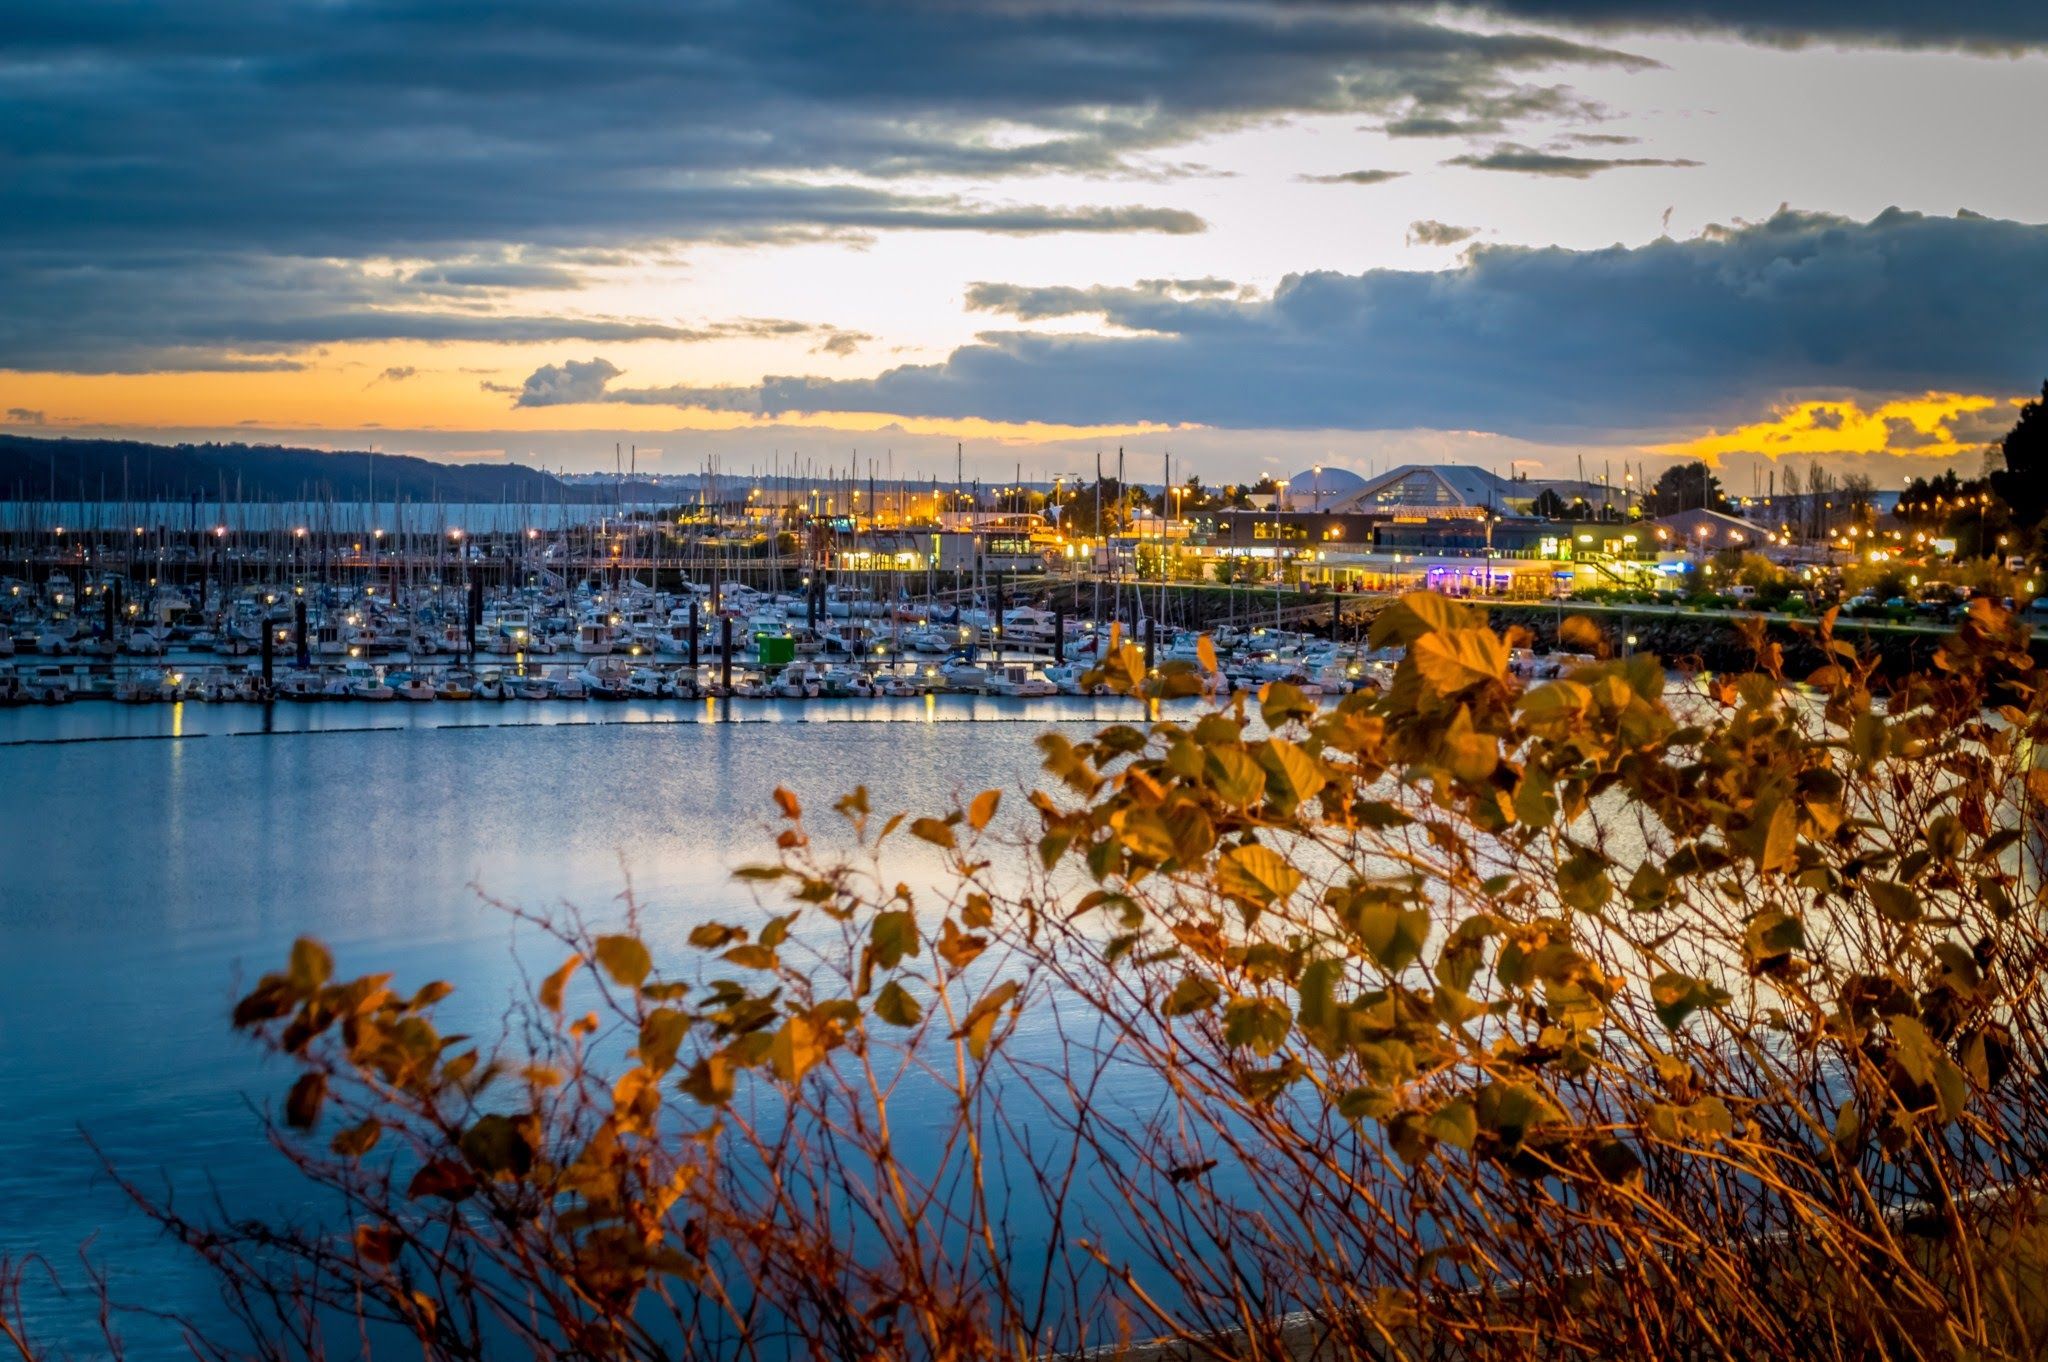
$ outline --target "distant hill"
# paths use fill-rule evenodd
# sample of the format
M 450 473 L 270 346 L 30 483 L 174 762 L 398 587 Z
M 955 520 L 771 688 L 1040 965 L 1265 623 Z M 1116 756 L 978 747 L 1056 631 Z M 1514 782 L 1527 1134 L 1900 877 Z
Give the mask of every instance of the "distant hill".
M 665 493 L 646 483 L 570 485 L 543 471 L 516 464 L 442 463 L 414 456 L 358 451 L 337 452 L 282 446 L 214 443 L 169 445 L 111 439 L 45 438 L 0 434 L 0 501 L 94 501 L 124 497 L 133 501 L 353 501 L 587 503 L 661 500 Z

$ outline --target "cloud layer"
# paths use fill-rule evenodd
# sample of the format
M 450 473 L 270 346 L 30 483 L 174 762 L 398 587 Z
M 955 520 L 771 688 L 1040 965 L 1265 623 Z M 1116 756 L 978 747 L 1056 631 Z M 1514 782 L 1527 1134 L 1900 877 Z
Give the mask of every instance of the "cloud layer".
M 1923 0 L 1869 0 L 1846 4 L 1841 0 L 1485 0 L 1473 7 L 1506 19 L 1638 31 L 1651 28 L 1729 31 L 1774 42 L 1797 43 L 1809 40 L 2001 49 L 2048 44 L 2048 9 L 2027 0 L 1974 0 L 1966 4 L 1933 5 Z
M 618 340 L 666 335 L 666 319 L 519 315 L 489 301 L 512 290 L 574 290 L 589 255 L 696 241 L 758 242 L 904 231 L 1188 233 L 1204 227 L 1194 213 L 1136 202 L 1036 205 L 1001 191 L 1007 178 L 1051 172 L 1104 178 L 1114 201 L 1160 171 L 1155 153 L 1207 132 L 1301 112 L 1403 115 L 1498 125 L 1512 111 L 1554 107 L 1563 97 L 1540 78 L 1558 67 L 1642 65 L 1606 43 L 1447 25 L 1434 16 L 1377 6 L 1033 0 L 981 5 L 938 0 L 489 0 L 383 0 L 376 4 L 281 4 L 271 0 L 72 0 L 0 8 L 0 158 L 8 167 L 7 211 L 0 215 L 0 366 L 112 371 L 157 367 L 263 368 L 291 346 L 361 338 Z
M 1267 299 L 1244 299 L 1219 281 L 1151 281 L 1126 289 L 977 285 L 969 304 L 1024 320 L 1087 315 L 1133 336 L 1083 336 L 1024 331 L 991 332 L 938 364 L 898 367 L 868 381 L 773 376 L 750 388 L 602 388 L 596 401 L 706 406 L 771 414 L 840 411 L 1092 425 L 1175 420 L 1232 428 L 1452 429 L 1549 439 L 1695 428 L 1751 413 L 1800 392 L 2010 392 L 2031 389 L 2048 359 L 2048 313 L 2014 301 L 2048 295 L 2048 228 L 1964 214 L 1944 219 L 1890 209 L 1867 223 L 1791 211 L 1687 240 L 1593 251 L 1477 245 L 1455 270 L 1292 275 Z

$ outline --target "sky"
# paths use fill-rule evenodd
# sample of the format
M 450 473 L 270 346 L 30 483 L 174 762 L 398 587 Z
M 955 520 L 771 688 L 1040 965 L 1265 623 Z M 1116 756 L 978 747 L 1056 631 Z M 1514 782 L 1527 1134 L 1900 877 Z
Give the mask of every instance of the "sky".
M 2048 7 L 1741 0 L 1511 0 L 1485 8 L 1339 0 L 136 0 L 0 1 L 0 428 L 22 433 L 273 441 L 604 470 L 623 443 L 642 471 L 866 466 L 903 476 L 1072 477 L 1122 447 L 1148 479 L 1165 461 L 1214 483 L 1309 467 L 1462 461 L 1541 477 L 1707 457 L 1739 492 L 1814 461 L 1890 485 L 1949 466 L 1972 474 L 2048 369 L 2048 179 L 2031 170 L 2025 133 L 2048 124 Z

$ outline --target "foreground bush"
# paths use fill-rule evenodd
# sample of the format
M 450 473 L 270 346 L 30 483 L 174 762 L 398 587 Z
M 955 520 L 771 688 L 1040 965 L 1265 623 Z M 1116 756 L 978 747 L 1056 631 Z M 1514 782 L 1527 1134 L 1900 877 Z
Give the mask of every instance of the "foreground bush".
M 436 1026 L 448 985 L 343 977 L 310 941 L 241 1002 L 234 1021 L 295 1061 L 278 1144 L 347 1208 L 348 1230 L 162 1220 L 219 1270 L 228 1300 L 265 1356 L 403 1349 L 419 1355 L 1033 1357 L 1090 1347 L 1232 1357 L 2040 1357 L 2048 1337 L 2048 1251 L 2036 1166 L 2047 1143 L 2041 902 L 2043 675 L 2017 625 L 1980 601 L 1930 670 L 1873 691 L 1872 665 L 1817 626 L 1831 665 L 1795 685 L 1759 630 L 1755 671 L 1672 687 L 1655 659 L 1608 660 L 1526 689 L 1508 674 L 1510 644 L 1467 608 L 1421 594 L 1383 611 L 1373 641 L 1407 646 L 1390 689 L 1322 708 L 1283 685 L 1193 718 L 1111 726 L 1078 745 L 1050 733 L 1026 834 L 993 790 L 948 813 L 883 817 L 859 791 L 834 806 L 853 854 L 819 852 L 795 797 L 780 795 L 780 860 L 740 871 L 761 890 L 759 920 L 695 928 L 690 959 L 656 962 L 632 912 L 618 931 L 535 918 L 564 948 L 502 1042 L 482 1047 Z M 1193 669 L 1147 677 L 1128 648 L 1104 668 L 1111 685 L 1160 696 L 1190 689 Z M 944 855 L 946 874 L 904 883 L 908 841 Z

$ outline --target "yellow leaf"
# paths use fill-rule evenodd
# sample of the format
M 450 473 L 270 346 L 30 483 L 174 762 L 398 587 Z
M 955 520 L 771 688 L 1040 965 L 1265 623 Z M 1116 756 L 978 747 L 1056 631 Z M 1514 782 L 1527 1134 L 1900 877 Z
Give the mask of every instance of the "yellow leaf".
M 567 982 L 582 962 L 580 956 L 570 956 L 559 968 L 544 979 L 538 991 L 538 999 L 543 1007 L 558 1016 L 562 1013 L 564 1005 L 564 993 Z
M 971 803 L 968 815 L 968 822 L 974 830 L 979 831 L 987 827 L 998 808 L 1001 798 L 1001 790 L 989 789 L 978 794 Z
M 801 816 L 801 806 L 796 796 L 787 789 L 779 786 L 773 791 L 773 796 L 785 818 L 795 820 Z
M 776 1034 L 770 1050 L 770 1061 L 776 1075 L 784 1081 L 793 1084 L 799 1081 L 807 1071 L 824 1058 L 825 1048 L 815 1027 L 804 1017 L 792 1016 Z
M 1214 673 L 1220 670 L 1213 642 L 1205 633 L 1198 638 L 1197 647 L 1198 659 L 1205 673 Z
M 1409 645 L 1409 654 L 1421 676 L 1440 693 L 1452 694 L 1485 682 L 1502 680 L 1506 674 L 1509 659 L 1507 647 L 1490 629 L 1476 628 L 1424 634 Z
M 1319 763 L 1299 746 L 1283 738 L 1268 739 L 1264 749 L 1267 760 L 1262 763 L 1268 770 L 1279 774 L 1296 801 L 1305 801 L 1313 797 L 1326 784 L 1326 778 Z
M 1218 860 L 1215 883 L 1223 893 L 1244 900 L 1262 908 L 1292 893 L 1302 882 L 1303 876 L 1277 852 L 1262 845 L 1255 844 L 1236 847 Z
M 598 938 L 595 944 L 596 959 L 615 982 L 624 987 L 637 989 L 652 970 L 651 958 L 645 946 L 637 937 L 629 935 L 609 935 Z
M 293 985 L 305 991 L 320 988 L 332 976 L 332 957 L 321 943 L 311 938 L 301 937 L 294 942 L 290 956 L 290 977 Z

